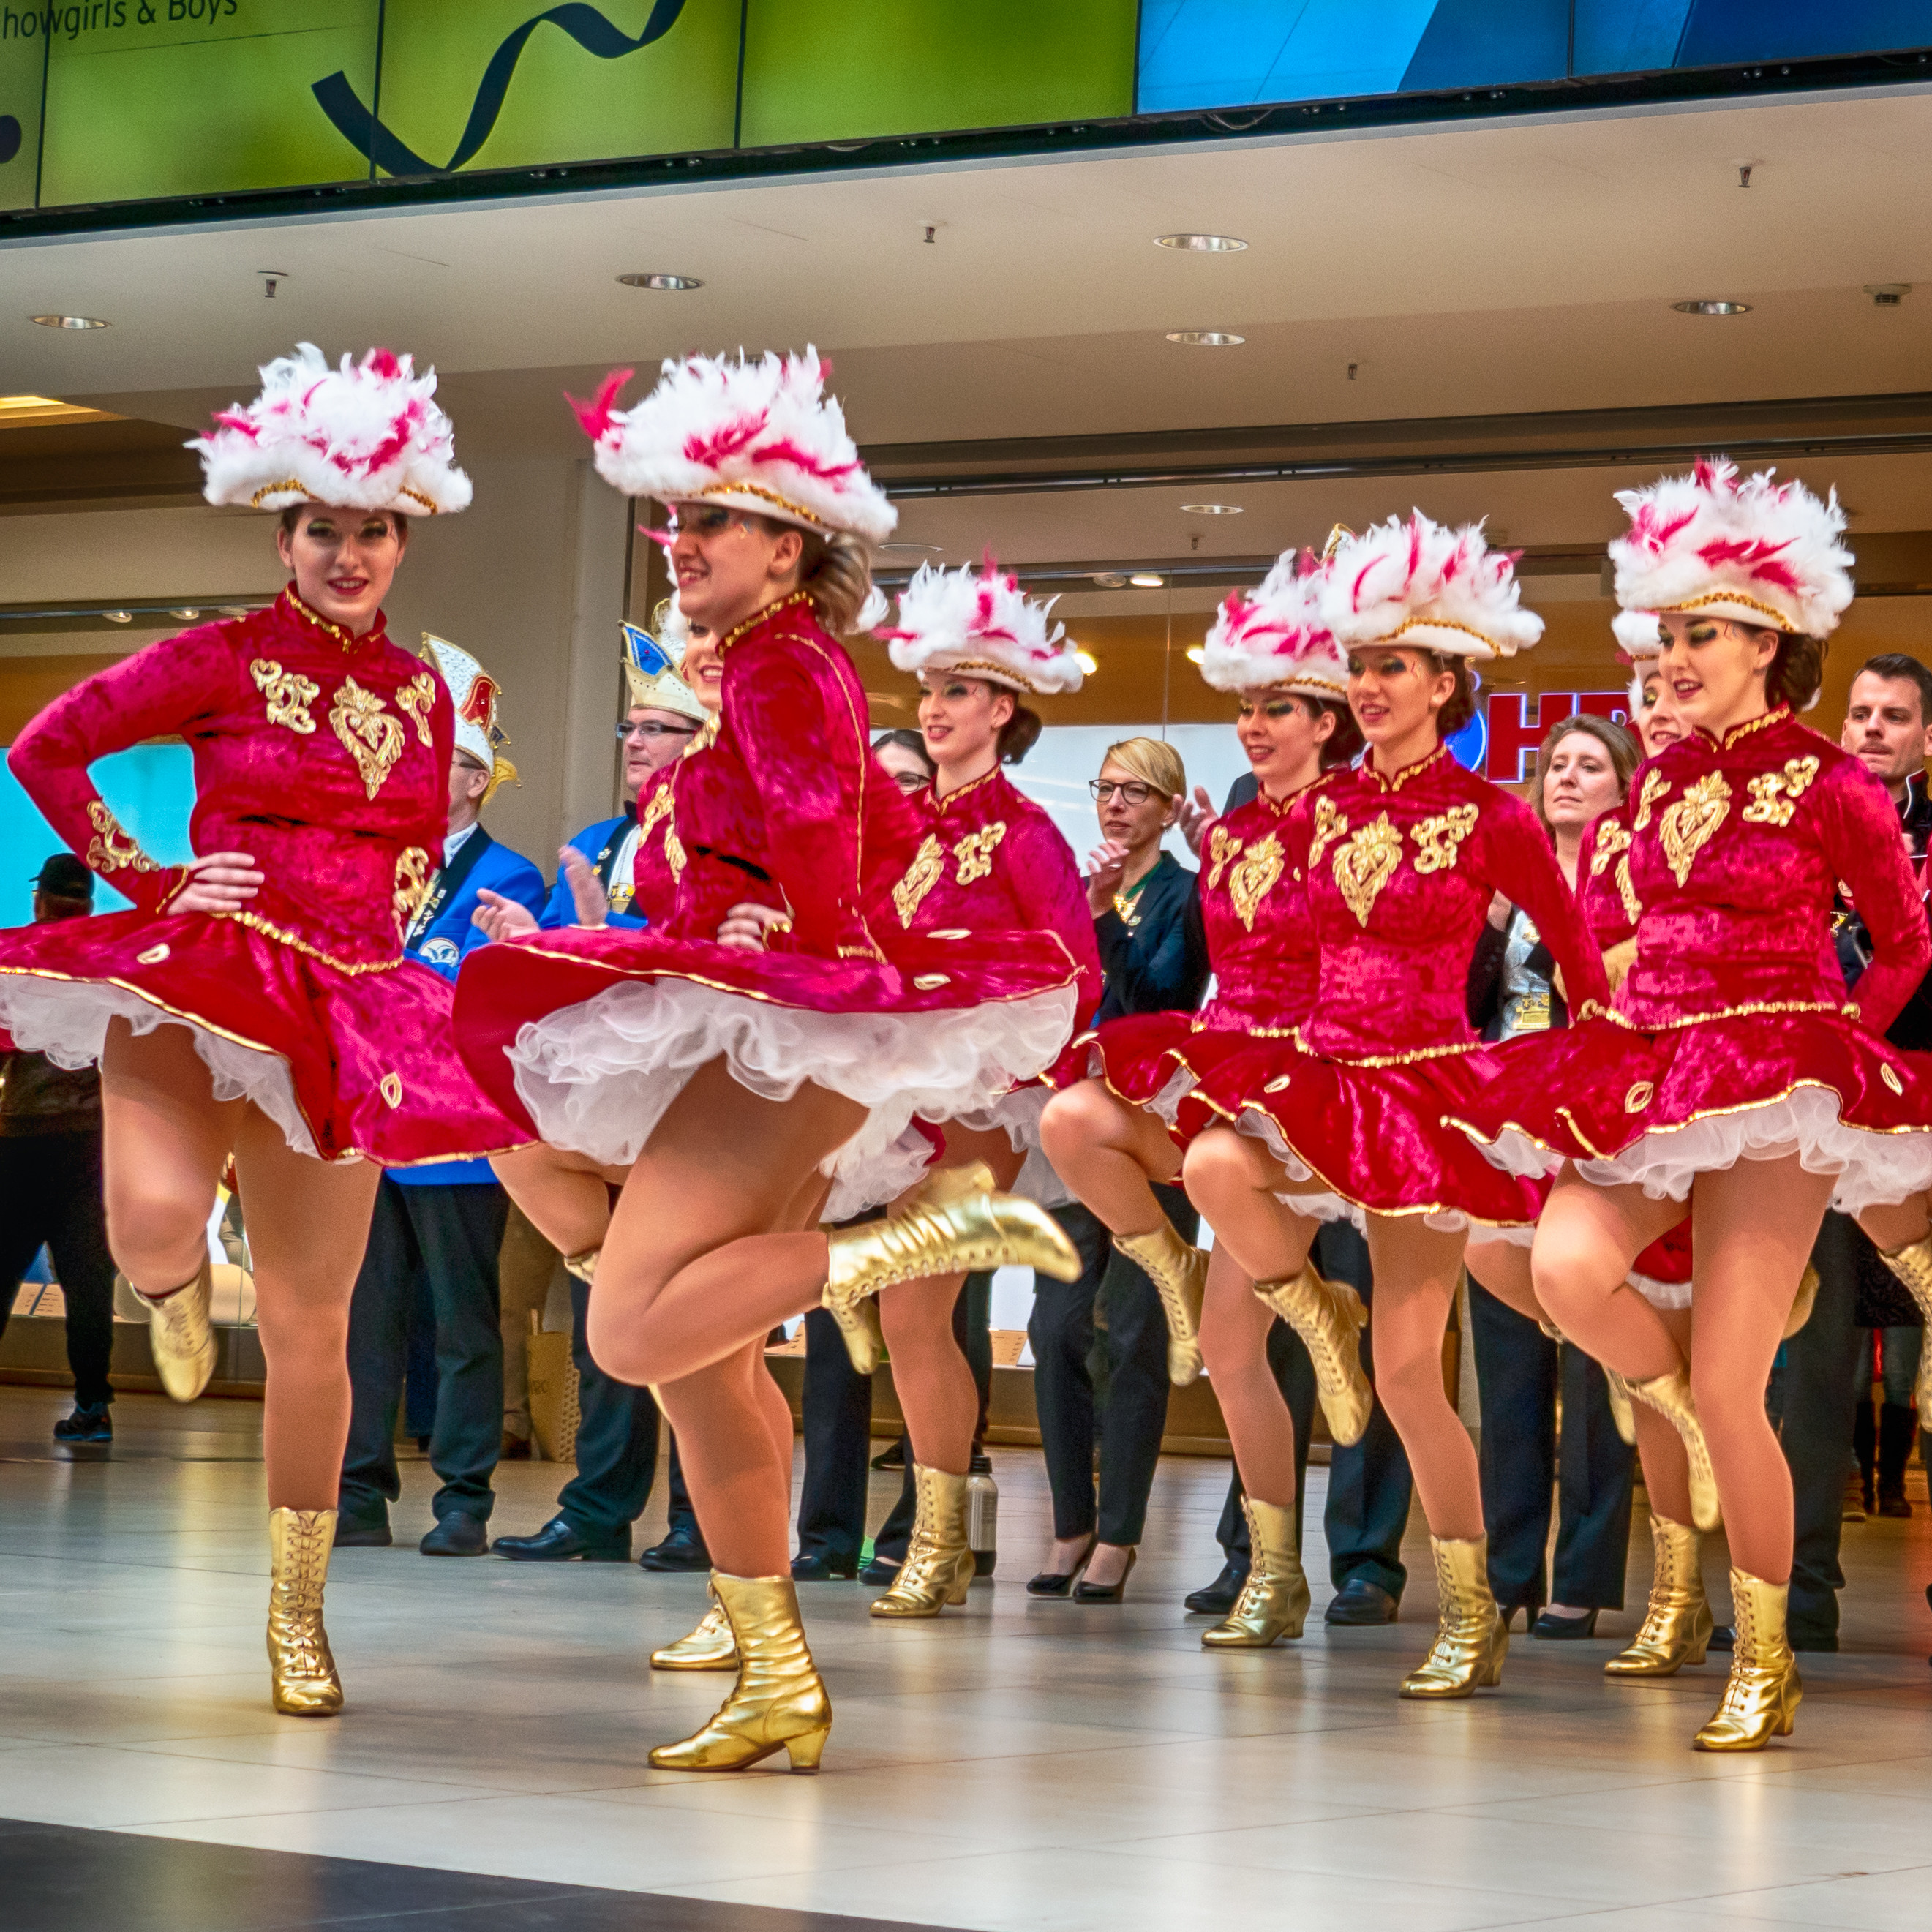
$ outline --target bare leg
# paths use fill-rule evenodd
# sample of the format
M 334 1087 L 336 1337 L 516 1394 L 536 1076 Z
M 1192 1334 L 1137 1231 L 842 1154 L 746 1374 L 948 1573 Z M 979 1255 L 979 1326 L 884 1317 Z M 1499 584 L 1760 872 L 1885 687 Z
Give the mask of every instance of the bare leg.
M 1922 1193 L 1900 1204 L 1868 1208 L 1857 1217 L 1861 1228 L 1882 1252 L 1892 1252 L 1924 1238 L 1932 1229 L 1932 1201 Z
M 1267 1360 L 1268 1336 L 1276 1316 L 1253 1292 L 1252 1283 L 1224 1245 L 1217 1244 L 1210 1256 L 1202 1324 L 1202 1341 L 1211 1383 L 1226 1422 L 1238 1468 L 1247 1494 L 1262 1502 L 1291 1510 L 1296 1499 L 1295 1440 L 1293 1419 Z
M 1215 1126 L 1205 1130 L 1191 1143 L 1184 1161 L 1184 1182 L 1190 1198 L 1215 1231 L 1217 1251 L 1224 1246 L 1251 1281 L 1275 1281 L 1297 1274 L 1306 1262 L 1318 1223 L 1282 1208 L 1276 1195 L 1287 1186 L 1285 1173 L 1260 1141 L 1226 1126 Z
M 605 1167 L 574 1152 L 539 1144 L 493 1158 L 490 1164 L 496 1178 L 525 1216 L 562 1255 L 570 1258 L 602 1247 L 611 1219 L 609 1188 L 622 1186 L 629 1170 L 621 1167 Z
M 1541 1325 L 1552 1319 L 1536 1298 L 1532 1279 L 1529 1247 L 1504 1240 L 1472 1239 L 1465 1254 L 1465 1264 L 1472 1278 L 1513 1311 Z
M 1060 1092 L 1048 1104 L 1040 1122 L 1042 1145 L 1055 1170 L 1076 1196 L 1116 1234 L 1147 1234 L 1160 1228 L 1166 1217 L 1148 1182 L 1172 1182 L 1180 1172 L 1180 1154 L 1156 1116 L 1118 1100 L 1096 1078 Z
M 1651 1199 L 1636 1185 L 1602 1188 L 1585 1182 L 1568 1166 L 1558 1178 L 1538 1221 L 1531 1258 L 1535 1297 L 1564 1333 L 1604 1366 L 1634 1382 L 1672 1373 L 1683 1366 L 1683 1356 L 1657 1311 L 1628 1280 L 1635 1256 L 1683 1218 L 1682 1203 Z

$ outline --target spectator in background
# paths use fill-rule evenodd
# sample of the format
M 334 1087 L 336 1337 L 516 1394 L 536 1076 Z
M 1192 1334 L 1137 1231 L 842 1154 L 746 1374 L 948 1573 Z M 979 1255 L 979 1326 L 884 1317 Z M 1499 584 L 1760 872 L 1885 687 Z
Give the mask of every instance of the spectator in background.
M 0 1033 L 0 1330 L 3 1330 L 22 1276 L 44 1245 L 49 1248 L 65 1304 L 65 1347 L 75 1385 L 74 1412 L 53 1426 L 57 1442 L 104 1444 L 112 1438 L 109 1372 L 112 1348 L 114 1268 L 107 1245 L 101 1172 L 101 1114 L 98 1071 L 92 1066 L 70 1071 L 40 1054 L 18 1050 Z M 78 858 L 63 852 L 46 860 L 34 882 L 33 919 L 37 924 L 87 916 L 93 910 L 94 874 Z
M 364 1256 L 350 1307 L 347 1346 L 352 1402 L 334 1535 L 338 1546 L 388 1546 L 388 1505 L 400 1495 L 394 1442 L 412 1305 L 426 1294 L 434 1314 L 437 1400 L 428 1453 L 441 1483 L 433 1502 L 436 1523 L 418 1544 L 424 1555 L 464 1556 L 485 1554 L 504 1405 L 499 1270 L 509 1201 L 485 1159 L 388 1170 L 379 1185 Z M 495 685 L 465 652 L 434 638 L 427 647 L 454 702 L 455 735 L 442 861 L 405 938 L 405 957 L 454 982 L 462 955 L 485 939 L 471 918 L 485 889 L 538 913 L 546 892 L 536 867 L 494 839 L 480 823 L 481 809 L 514 768 L 500 756 Z

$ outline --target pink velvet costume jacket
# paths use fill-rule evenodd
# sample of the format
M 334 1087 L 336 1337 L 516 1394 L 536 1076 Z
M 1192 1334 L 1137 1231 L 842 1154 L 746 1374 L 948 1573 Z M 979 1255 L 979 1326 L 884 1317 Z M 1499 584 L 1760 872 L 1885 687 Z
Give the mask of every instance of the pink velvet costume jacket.
M 1288 815 L 1298 802 L 1331 784 L 1338 775 L 1330 772 L 1277 803 L 1264 792 L 1213 824 L 1202 856 L 1198 889 L 1214 984 L 1214 995 L 1198 1012 L 1162 1012 L 1122 1017 L 1076 1040 L 1055 1070 L 1056 1084 L 1070 1085 L 1085 1077 L 1099 1077 L 1118 1098 L 1156 1113 L 1181 1144 L 1215 1118 L 1207 1108 L 1184 1106 L 1185 1098 L 1215 1066 L 1257 1039 L 1288 1038 L 1310 1013 L 1316 993 L 1318 953 L 1305 892 L 1286 872 L 1282 841 Z
M 160 641 L 69 691 L 32 722 L 9 753 L 9 766 L 60 836 L 100 874 L 134 902 L 134 910 L 21 929 L 0 935 L 0 1015 L 21 1043 L 74 1066 L 98 1058 L 110 1017 L 124 1016 L 138 1034 L 172 1022 L 189 1028 L 220 1099 L 245 1096 L 279 1124 L 292 1148 L 321 1158 L 406 1165 L 503 1151 L 530 1138 L 479 1094 L 454 1059 L 447 983 L 403 958 L 402 938 L 441 860 L 453 733 L 451 700 L 440 679 L 387 638 L 381 618 L 359 638 L 310 612 L 288 590 L 268 609 Z M 170 914 L 188 878 L 183 867 L 158 866 L 117 823 L 88 775 L 91 761 L 154 736 L 178 733 L 191 747 L 197 791 L 190 834 L 196 852 L 246 851 L 266 878 L 256 897 L 233 913 Z
M 1544 834 L 1528 806 L 1458 765 L 1444 746 L 1387 780 L 1366 762 L 1301 798 L 1287 815 L 1280 843 L 1284 884 L 1304 894 L 1318 952 L 1313 1003 L 1290 1039 L 1257 1039 L 1208 1071 L 1189 1099 L 1263 1141 L 1288 1171 L 1291 1206 L 1318 1220 L 1418 1215 L 1444 1230 L 1477 1225 L 1526 1232 L 1540 1208 L 1540 1189 L 1488 1166 L 1442 1118 L 1466 1104 L 1517 1048 L 1484 1047 L 1468 1026 L 1464 1004 L 1468 965 L 1494 892 L 1500 890 L 1529 912 L 1556 956 L 1573 999 L 1587 1010 L 1605 996 L 1601 962 Z
M 1048 1063 L 1072 1027 L 1079 964 L 1054 934 L 984 930 L 942 938 L 904 931 L 884 908 L 915 858 L 921 827 L 868 748 L 866 700 L 854 669 L 800 595 L 742 624 L 724 640 L 723 704 L 716 731 L 701 732 L 676 771 L 666 847 L 678 885 L 669 918 L 642 931 L 562 929 L 478 949 L 464 963 L 456 1003 L 460 1050 L 492 1097 L 532 1119 L 542 1138 L 616 1166 L 634 1161 L 669 1103 L 697 1067 L 722 1056 L 740 1083 L 766 1097 L 787 1099 L 810 1079 L 866 1106 L 866 1126 L 839 1156 L 839 1172 L 876 1160 L 918 1114 L 942 1120 L 984 1107 Z M 731 905 L 750 900 L 782 910 L 791 922 L 760 952 L 724 946 L 714 936 Z
M 1932 1061 L 1888 1046 L 1881 1036 L 1924 974 L 1932 944 L 1890 800 L 1857 759 L 1802 724 L 1782 706 L 1716 740 L 1697 732 L 1639 767 L 1625 810 L 1598 821 L 1586 859 L 1594 895 L 1606 878 L 1617 886 L 1637 944 L 1634 960 L 1608 1012 L 1562 1033 L 1526 1041 L 1503 1080 L 1456 1115 L 1492 1160 L 1519 1174 L 1550 1174 L 1572 1160 L 1585 1179 L 1606 1185 L 1639 1183 L 1652 1198 L 1686 1198 L 1696 1172 L 1796 1150 L 1808 1168 L 1839 1176 L 1834 1201 L 1846 1212 L 1906 1198 L 1932 1182 Z M 1874 940 L 1874 959 L 1849 1001 L 1831 940 L 1835 890 L 1847 884 Z

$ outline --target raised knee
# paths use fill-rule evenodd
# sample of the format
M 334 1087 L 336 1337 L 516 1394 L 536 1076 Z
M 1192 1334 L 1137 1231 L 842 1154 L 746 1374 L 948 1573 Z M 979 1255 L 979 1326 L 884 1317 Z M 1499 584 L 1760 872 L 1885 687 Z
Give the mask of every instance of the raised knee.
M 1224 1202 L 1245 1191 L 1252 1191 L 1252 1178 L 1250 1156 L 1235 1131 L 1223 1126 L 1208 1129 L 1192 1141 L 1183 1160 L 1182 1183 L 1187 1193 L 1212 1222 L 1211 1202 Z
M 1110 1107 L 1097 1082 L 1088 1080 L 1054 1094 L 1042 1114 L 1040 1123 L 1041 1141 L 1051 1160 L 1075 1155 L 1103 1132 Z
M 195 1271 L 206 1250 L 206 1216 L 172 1196 L 144 1189 L 136 1183 L 118 1185 L 110 1190 L 106 1204 L 109 1247 L 118 1268 L 138 1286 L 154 1293 L 179 1285 Z

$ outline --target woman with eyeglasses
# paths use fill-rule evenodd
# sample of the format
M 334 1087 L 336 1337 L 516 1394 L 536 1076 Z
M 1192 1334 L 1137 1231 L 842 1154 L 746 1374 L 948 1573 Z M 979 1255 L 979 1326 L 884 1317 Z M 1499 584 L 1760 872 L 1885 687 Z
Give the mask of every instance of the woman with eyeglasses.
M 1076 974 L 1060 946 L 1019 932 L 940 943 L 893 929 L 880 910 L 919 844 L 915 816 L 869 755 L 864 691 L 836 634 L 853 626 L 870 589 L 870 555 L 896 516 L 865 470 L 811 350 L 798 356 L 668 362 L 657 388 L 628 412 L 613 407 L 626 371 L 579 410 L 601 475 L 628 497 L 652 496 L 672 512 L 668 549 L 684 614 L 712 630 L 723 672 L 716 730 L 676 772 L 674 908 L 656 928 L 526 934 L 472 952 L 458 986 L 463 1053 L 484 1085 L 528 1113 L 544 1139 L 629 1171 L 601 1250 L 577 1258 L 591 1280 L 589 1340 L 607 1372 L 657 1390 L 675 1432 L 736 1657 L 736 1682 L 714 1717 L 691 1737 L 650 1753 L 658 1768 L 736 1772 L 783 1750 L 796 1769 L 816 1768 L 831 1727 L 831 1705 L 806 1643 L 788 1564 L 792 1425 L 761 1360 L 770 1329 L 816 1304 L 859 1326 L 881 1287 L 968 1268 L 1077 1265 L 1056 1228 L 1033 1205 L 974 1185 L 871 1226 L 823 1232 L 816 1226 L 832 1175 L 893 1142 L 915 1114 L 981 1106 L 1048 1063 L 1072 1022 Z M 720 943 L 720 925 L 748 897 L 776 914 L 756 952 Z
M 902 792 L 909 798 L 918 798 L 930 792 L 936 776 L 936 768 L 919 731 L 910 729 L 892 729 L 879 734 L 872 742 L 873 755 Z

